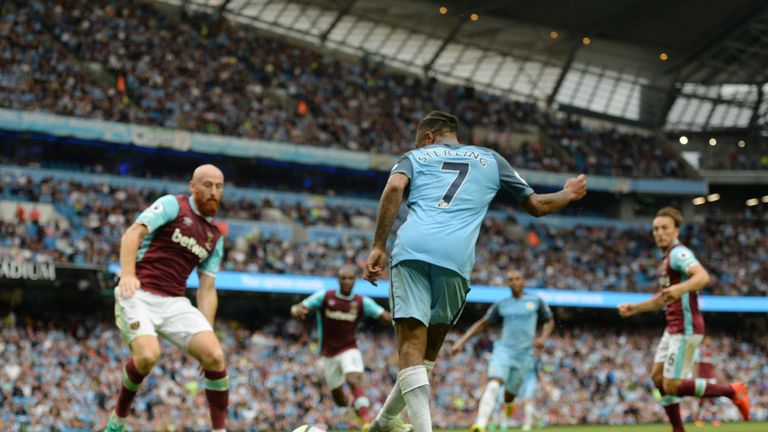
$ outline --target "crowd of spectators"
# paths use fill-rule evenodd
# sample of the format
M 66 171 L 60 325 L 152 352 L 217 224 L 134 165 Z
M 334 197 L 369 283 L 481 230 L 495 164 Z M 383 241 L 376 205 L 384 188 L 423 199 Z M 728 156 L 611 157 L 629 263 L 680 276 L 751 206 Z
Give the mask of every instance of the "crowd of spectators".
M 365 57 L 355 61 L 343 61 L 332 55 L 258 33 L 253 28 L 232 24 L 222 16 L 193 13 L 184 9 L 160 10 L 153 4 L 123 0 L 12 1 L 3 3 L 2 31 L 10 36 L 0 41 L 4 53 L 0 65 L 0 107 L 39 110 L 74 116 L 170 127 L 207 133 L 398 154 L 411 149 L 414 124 L 430 110 L 441 109 L 457 113 L 466 129 L 464 136 L 467 142 L 495 147 L 519 168 L 637 177 L 682 177 L 687 175 L 679 157 L 659 149 L 653 137 L 622 133 L 609 129 L 587 129 L 574 117 L 547 113 L 531 102 L 514 101 L 465 86 L 445 85 L 435 80 L 394 72 L 379 61 Z M 511 133 L 538 126 L 550 135 L 555 145 L 534 140 L 512 143 Z
M 449 86 L 427 79 L 390 72 L 381 63 L 364 58 L 357 62 L 343 62 L 332 56 L 257 33 L 251 28 L 233 25 L 221 16 L 194 14 L 180 9 L 178 14 L 159 10 L 152 4 L 128 1 L 41 1 L 9 3 L 4 11 L 6 29 L 18 36 L 7 41 L 9 61 L 5 71 L 10 74 L 18 63 L 28 70 L 42 69 L 52 82 L 42 86 L 18 71 L 14 78 L 17 85 L 4 89 L 2 105 L 17 108 L 37 108 L 59 113 L 171 127 L 211 133 L 394 153 L 399 153 L 410 146 L 412 125 L 433 108 L 450 108 L 459 113 L 470 130 L 479 126 L 490 132 L 506 132 L 537 121 L 539 112 L 534 104 L 513 101 L 465 87 Z M 63 77 L 36 52 L 52 49 L 81 61 L 96 64 L 113 77 L 116 83 L 105 86 L 86 75 L 78 76 L 78 84 L 113 108 L 82 110 L 62 109 L 53 98 L 45 98 L 48 89 Z
M 656 290 L 656 268 L 659 256 L 647 227 L 576 226 L 568 228 L 536 223 L 525 227 L 510 222 L 515 216 L 510 213 L 504 216 L 487 218 L 482 226 L 472 282 L 476 284 L 505 285 L 505 271 L 510 267 L 526 270 L 531 286 L 579 290 L 638 292 Z M 35 182 L 29 177 L 4 175 L 0 179 L 0 195 L 20 200 L 52 204 L 65 219 L 50 219 L 44 223 L 32 220 L 31 214 L 0 222 L 0 257 L 15 259 L 104 264 L 118 261 L 119 239 L 141 210 L 163 193 L 158 190 L 119 189 L 103 183 L 85 184 L 51 179 Z M 301 238 L 284 239 L 254 231 L 228 236 L 223 270 L 292 274 L 334 275 L 335 269 L 344 264 L 361 265 L 367 257 L 371 236 L 354 229 L 353 222 L 368 221 L 365 225 L 372 226 L 375 216 L 373 208 L 335 207 L 318 200 L 292 204 L 241 200 L 224 203 L 218 219 L 226 223 L 227 218 L 274 222 L 296 227 L 330 227 L 339 231 L 339 235 L 331 238 Z M 713 280 L 703 292 L 720 295 L 768 295 L 768 222 L 763 219 L 729 222 L 711 220 L 702 225 L 688 224 L 680 239 L 692 248 L 711 274 Z
M 86 64 L 72 58 L 72 54 L 61 44 L 56 42 L 44 25 L 42 19 L 46 5 L 40 2 L 10 1 L 1 4 L 0 33 L 4 35 L 0 42 L 0 107 L 33 110 L 42 110 L 54 113 L 81 117 L 129 121 L 119 114 L 123 103 L 117 90 L 108 85 L 98 85 Z
M 0 430 L 94 430 L 104 425 L 121 382 L 121 369 L 129 352 L 113 325 L 94 321 L 41 322 L 27 319 L 22 323 L 2 326 L 0 344 Z M 570 328 L 557 330 L 541 353 L 540 383 L 535 398 L 541 424 L 628 424 L 664 421 L 664 413 L 654 396 L 650 370 L 657 334 L 647 331 L 624 332 L 601 328 Z M 323 388 L 314 337 L 302 323 L 275 318 L 270 324 L 256 330 L 244 329 L 233 322 L 218 331 L 227 360 L 230 379 L 229 429 L 251 431 L 286 431 L 306 422 L 336 429 L 354 429 L 353 417 L 346 409 L 334 407 L 328 389 Z M 164 345 L 160 361 L 145 381 L 134 403 L 134 413 L 129 424 L 131 430 L 200 430 L 208 427 L 207 407 L 196 363 L 173 346 Z M 472 422 L 481 391 L 495 330 L 474 340 L 458 355 L 441 354 L 432 378 L 433 416 L 436 428 L 466 427 Z M 738 336 L 722 334 L 714 336 L 715 359 L 728 378 L 743 380 L 749 385 L 753 420 L 768 419 L 768 348 L 763 337 L 748 342 Z M 368 329 L 358 336 L 366 365 L 365 388 L 374 412 L 381 407 L 397 374 L 396 345 L 390 331 Z M 738 420 L 740 414 L 726 399 L 709 408 L 722 421 Z M 689 399 L 683 407 L 684 417 L 695 415 L 696 407 Z M 456 339 L 459 333 L 451 333 L 447 343 Z
M 699 162 L 702 170 L 768 170 L 768 142 L 751 142 L 748 146 L 746 143 L 744 148 L 736 148 L 736 145 L 732 144 L 732 150 L 725 152 L 719 149 L 715 150 L 711 148 L 702 150 Z
M 571 172 L 584 172 L 599 175 L 621 177 L 635 177 L 674 178 L 687 177 L 686 166 L 680 155 L 659 145 L 653 135 L 637 133 L 621 132 L 616 129 L 604 127 L 591 127 L 583 124 L 581 120 L 575 116 L 560 114 L 545 117 L 544 129 L 551 139 L 564 148 L 571 157 L 572 163 L 568 168 Z

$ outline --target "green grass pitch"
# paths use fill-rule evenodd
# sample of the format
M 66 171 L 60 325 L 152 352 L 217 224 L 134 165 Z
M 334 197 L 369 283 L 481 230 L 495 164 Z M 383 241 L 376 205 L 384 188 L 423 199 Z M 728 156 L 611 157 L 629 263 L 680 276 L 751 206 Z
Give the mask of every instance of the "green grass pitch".
M 537 429 L 532 430 L 538 432 L 609 432 L 613 431 L 622 432 L 670 432 L 670 426 L 665 424 L 652 424 L 650 425 L 626 426 L 596 425 L 574 426 L 556 426 Z M 697 427 L 692 424 L 686 424 L 686 430 L 689 432 L 763 432 L 768 431 L 768 422 L 752 422 L 748 423 L 724 423 L 719 426 L 713 426 L 709 424 L 702 427 Z M 455 429 L 453 430 L 441 430 L 435 432 L 469 432 L 469 429 Z M 519 432 L 520 428 L 510 428 L 508 432 Z

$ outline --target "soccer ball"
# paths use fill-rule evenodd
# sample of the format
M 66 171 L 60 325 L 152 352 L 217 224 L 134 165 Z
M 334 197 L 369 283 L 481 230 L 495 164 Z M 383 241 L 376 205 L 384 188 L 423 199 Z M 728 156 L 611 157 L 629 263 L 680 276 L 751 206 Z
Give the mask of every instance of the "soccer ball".
M 293 430 L 295 431 L 292 432 L 326 432 L 325 429 L 316 426 L 308 425 L 303 425 Z

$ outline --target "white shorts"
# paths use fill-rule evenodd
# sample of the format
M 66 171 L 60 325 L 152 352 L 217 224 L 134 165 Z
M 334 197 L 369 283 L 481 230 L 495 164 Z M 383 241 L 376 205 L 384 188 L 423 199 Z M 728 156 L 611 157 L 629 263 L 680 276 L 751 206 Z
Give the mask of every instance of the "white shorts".
M 656 363 L 664 363 L 663 376 L 665 378 L 678 380 L 686 378 L 692 373 L 694 362 L 694 354 L 701 343 L 703 338 L 703 334 L 684 335 L 686 334 L 670 334 L 665 331 L 658 345 L 654 361 Z
M 200 310 L 193 306 L 187 297 L 175 297 L 163 296 L 139 289 L 131 298 L 124 298 L 118 295 L 116 287 L 115 292 L 115 313 L 116 323 L 124 340 L 129 344 L 135 338 L 142 335 L 159 336 L 164 338 L 186 351 L 192 336 L 198 333 L 206 331 L 213 331 L 212 327 Z
M 346 374 L 358 372 L 360 373 L 364 372 L 364 365 L 362 355 L 359 349 L 353 348 L 342 352 L 332 357 L 322 357 L 323 372 L 326 385 L 332 390 L 340 387 L 346 382 Z

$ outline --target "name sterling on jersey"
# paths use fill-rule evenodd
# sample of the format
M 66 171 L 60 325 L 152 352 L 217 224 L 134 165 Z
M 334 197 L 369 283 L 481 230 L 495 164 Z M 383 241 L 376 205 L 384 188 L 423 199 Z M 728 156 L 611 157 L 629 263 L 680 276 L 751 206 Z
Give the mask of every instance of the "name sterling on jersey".
M 197 256 L 201 262 L 206 260 L 209 256 L 209 252 L 203 247 L 199 245 L 193 237 L 189 237 L 182 234 L 179 228 L 176 228 L 173 233 L 171 239 L 174 242 L 186 248 L 191 252 Z
M 424 152 L 417 157 L 418 161 L 425 164 L 429 159 L 436 158 L 440 158 L 445 156 L 456 157 L 463 157 L 477 160 L 483 168 L 488 164 L 488 160 L 479 153 L 474 151 L 464 150 L 449 149 L 430 150 Z

